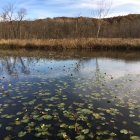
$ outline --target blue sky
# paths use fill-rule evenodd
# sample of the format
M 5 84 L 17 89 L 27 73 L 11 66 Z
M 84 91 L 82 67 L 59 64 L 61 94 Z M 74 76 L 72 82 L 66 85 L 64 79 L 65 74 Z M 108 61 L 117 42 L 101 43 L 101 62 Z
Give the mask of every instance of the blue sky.
M 83 16 L 87 16 L 91 17 L 95 15 L 96 14 L 93 14 L 95 9 L 97 8 L 97 1 L 100 1 L 98 0 L 0 0 L 1 4 L 0 5 L 0 12 L 3 6 L 4 7 L 8 3 L 12 3 L 16 6 L 17 10 L 19 8 L 26 8 L 27 10 L 27 14 L 26 18 L 30 19 L 43 18 L 50 17 L 67 16 L 72 17 Z M 140 13 L 140 0 L 111 0 L 112 2 L 112 7 L 110 11 L 108 16 L 112 16 L 123 15 L 133 13 Z M 106 1 L 108 0 L 104 0 Z

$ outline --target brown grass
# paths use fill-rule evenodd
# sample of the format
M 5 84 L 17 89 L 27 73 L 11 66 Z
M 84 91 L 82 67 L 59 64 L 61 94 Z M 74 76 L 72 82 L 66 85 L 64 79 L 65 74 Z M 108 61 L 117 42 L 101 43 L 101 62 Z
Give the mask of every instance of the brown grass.
M 93 38 L 81 38 L 79 39 L 49 39 L 43 40 L 39 39 L 23 40 L 3 40 L 5 39 L 0 40 L 0 49 L 19 49 L 23 48 L 28 49 L 44 49 L 48 50 L 52 49 L 59 49 L 57 50 L 64 49 L 88 49 L 105 50 L 140 50 L 140 39 L 130 39 L 112 38 L 113 39 L 107 38 L 99 38 L 101 39 Z
M 61 60 L 76 59 L 85 58 L 83 59 L 100 58 L 104 58 L 119 59 L 127 61 L 139 61 L 140 59 L 139 51 L 113 51 L 108 51 L 96 50 L 92 51 L 88 50 L 76 50 L 78 49 L 72 50 L 68 50 L 70 51 L 64 50 L 57 51 L 53 50 L 52 51 L 50 50 L 46 51 L 42 50 L 32 50 L 20 49 L 16 49 L 11 51 L 11 49 L 7 49 L 5 50 L 0 50 L 0 58 L 3 57 L 7 56 L 11 57 L 34 57 L 38 59 L 42 59 L 43 58 Z

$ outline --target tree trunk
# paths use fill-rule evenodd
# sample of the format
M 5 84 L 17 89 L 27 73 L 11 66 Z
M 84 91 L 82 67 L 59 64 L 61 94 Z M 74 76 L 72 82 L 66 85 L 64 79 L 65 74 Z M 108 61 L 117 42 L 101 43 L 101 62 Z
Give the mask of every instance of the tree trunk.
M 98 22 L 98 27 L 97 31 L 96 38 L 99 38 L 101 27 L 101 21 Z

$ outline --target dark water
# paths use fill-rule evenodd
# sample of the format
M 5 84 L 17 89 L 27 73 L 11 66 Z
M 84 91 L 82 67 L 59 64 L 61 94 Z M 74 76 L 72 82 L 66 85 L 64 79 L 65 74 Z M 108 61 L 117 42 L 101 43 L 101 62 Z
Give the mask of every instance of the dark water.
M 45 52 L 33 51 L 29 52 L 25 51 L 9 51 L 2 51 L 0 54 L 0 140 L 21 140 L 21 139 L 25 140 L 29 139 L 34 140 L 56 140 L 60 139 L 69 140 L 115 140 L 140 140 L 140 59 L 139 52 L 77 52 Z

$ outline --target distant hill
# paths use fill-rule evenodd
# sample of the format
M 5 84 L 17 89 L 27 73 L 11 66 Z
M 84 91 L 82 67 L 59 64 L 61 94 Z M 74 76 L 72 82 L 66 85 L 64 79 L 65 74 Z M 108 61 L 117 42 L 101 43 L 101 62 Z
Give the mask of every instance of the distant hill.
M 99 19 L 84 17 L 72 18 L 74 17 L 58 17 L 54 18 L 38 19 L 34 21 L 22 21 L 19 26 L 18 22 L 14 21 L 10 23 L 8 22 L 1 22 L 0 25 L 0 38 L 39 38 L 43 39 L 48 38 L 69 38 L 90 37 L 96 37 L 97 30 L 99 21 Z M 101 30 L 99 36 L 99 37 L 122 38 L 140 38 L 140 14 L 130 14 L 130 15 L 114 17 L 102 19 L 102 23 Z
M 65 22 L 63 21 L 68 22 L 73 22 L 77 20 L 79 20 L 79 23 L 81 21 L 82 23 L 83 20 L 92 21 L 98 20 L 98 19 L 89 17 L 85 17 L 79 16 L 81 17 L 56 17 L 52 18 L 40 19 L 35 20 L 38 21 L 44 21 L 45 20 L 59 22 Z M 112 23 L 116 23 L 117 21 L 117 23 L 126 21 L 139 20 L 140 20 L 140 14 L 128 14 L 130 15 L 120 16 L 105 18 L 103 19 L 104 21 Z

